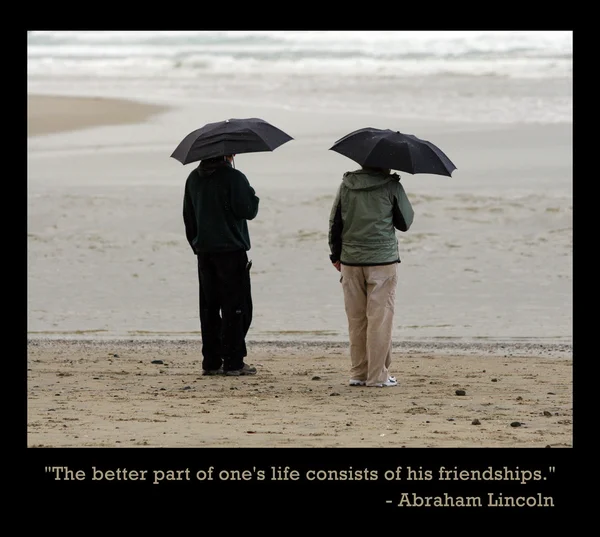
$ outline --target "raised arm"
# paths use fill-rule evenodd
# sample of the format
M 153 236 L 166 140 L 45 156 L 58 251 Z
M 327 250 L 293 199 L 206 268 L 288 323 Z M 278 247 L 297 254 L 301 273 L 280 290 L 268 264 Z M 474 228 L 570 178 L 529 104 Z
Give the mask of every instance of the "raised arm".
M 414 216 L 414 210 L 409 200 L 401 183 L 398 181 L 393 197 L 393 223 L 395 228 L 404 232 L 408 231 L 413 222 Z
M 233 214 L 238 218 L 242 219 L 251 220 L 255 218 L 258 212 L 259 200 L 245 175 L 240 172 L 235 177 L 232 183 L 232 187 L 230 193 L 230 200 Z

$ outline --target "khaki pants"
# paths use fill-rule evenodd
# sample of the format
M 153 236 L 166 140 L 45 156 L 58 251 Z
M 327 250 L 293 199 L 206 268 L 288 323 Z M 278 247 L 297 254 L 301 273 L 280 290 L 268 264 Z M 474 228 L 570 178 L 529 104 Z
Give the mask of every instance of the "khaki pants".
M 360 267 L 341 265 L 342 283 L 346 313 L 348 318 L 351 364 L 351 379 L 366 381 L 367 386 L 386 382 L 389 376 L 388 369 L 391 363 L 392 334 L 397 278 L 397 263 L 388 265 Z

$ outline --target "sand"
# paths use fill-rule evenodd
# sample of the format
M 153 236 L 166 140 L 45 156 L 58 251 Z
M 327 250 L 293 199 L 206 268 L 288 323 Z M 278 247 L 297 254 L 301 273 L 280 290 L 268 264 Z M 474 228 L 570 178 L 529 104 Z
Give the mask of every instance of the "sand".
M 344 115 L 315 126 L 298 114 L 272 111 L 273 122 L 294 133 L 298 141 L 266 157 L 249 155 L 239 159 L 263 197 L 263 218 L 253 226 L 255 271 L 256 320 L 251 333 L 248 362 L 259 368 L 256 377 L 202 377 L 198 331 L 195 267 L 181 230 L 180 207 L 184 170 L 167 158 L 181 136 L 191 130 L 194 118 L 181 119 L 177 130 L 160 123 L 164 108 L 115 100 L 29 96 L 28 123 L 30 140 L 29 237 L 28 447 L 572 447 L 572 347 L 486 343 L 475 345 L 428 345 L 396 338 L 392 372 L 399 380 L 398 387 L 381 389 L 348 386 L 349 353 L 344 338 L 343 306 L 335 272 L 326 264 L 327 254 L 304 237 L 296 242 L 280 224 L 281 197 L 292 184 L 340 171 L 339 156 L 320 149 L 352 125 Z M 564 142 L 568 127 L 481 128 L 441 125 L 436 139 L 455 142 L 457 160 L 471 163 L 463 181 L 453 184 L 419 178 L 421 188 L 467 189 L 484 174 L 502 177 L 507 154 L 528 138 L 538 140 L 537 153 L 523 151 L 517 163 L 534 178 L 564 173 L 570 164 Z M 452 308 L 474 318 L 472 331 L 481 330 L 474 320 L 503 305 L 495 296 L 458 292 Z M 402 306 L 407 302 L 423 309 L 423 317 L 453 314 L 423 302 L 427 288 L 407 284 L 399 294 L 398 323 L 402 324 Z M 297 196 L 285 220 L 294 227 L 311 211 L 326 216 L 329 199 L 309 207 Z M 313 303 L 314 317 L 289 306 L 282 317 L 278 309 L 291 290 Z M 245 108 L 205 105 L 207 122 L 223 115 L 244 117 Z M 427 269 L 439 275 L 448 268 L 447 253 L 426 253 Z M 176 340 L 139 337 L 150 325 L 182 337 Z M 114 138 L 118 128 L 141 143 L 121 148 Z M 302 280 L 303 265 L 322 261 L 324 266 L 310 279 Z M 505 282 L 494 286 L 504 293 L 515 277 L 499 263 Z M 403 267 L 406 277 L 420 252 L 418 248 L 408 256 Z M 472 143 L 485 143 L 498 150 L 482 154 Z M 341 331 L 317 330 L 334 318 Z M 110 339 L 117 326 L 134 338 Z M 444 324 L 431 319 L 432 334 L 444 333 Z M 558 328 L 543 317 L 538 317 L 549 333 Z M 294 333 L 322 341 L 293 341 Z M 523 294 L 538 292 L 523 279 Z M 69 130 L 86 128 L 88 136 L 75 136 Z M 478 286 L 496 275 L 481 273 Z M 255 338 L 281 336 L 282 340 L 267 342 Z M 445 283 L 439 292 L 451 293 L 455 288 Z M 540 258 L 539 280 L 548 264 Z M 283 194 L 269 187 L 278 179 Z M 288 162 L 304 163 L 296 172 Z M 323 301 L 334 304 L 320 311 Z M 334 188 L 321 187 L 332 196 Z M 568 243 L 560 254 L 568 256 Z M 56 339 L 63 332 L 70 339 Z
M 178 341 L 134 340 L 130 341 L 68 340 L 36 339 L 28 344 L 28 446 L 33 447 L 468 447 L 572 447 L 572 360 L 564 354 L 548 357 L 546 349 L 500 349 L 492 355 L 485 346 L 464 353 L 456 350 L 395 349 L 392 371 L 400 385 L 392 388 L 349 387 L 349 358 L 345 344 L 250 343 L 248 362 L 257 366 L 258 374 L 245 377 L 201 376 L 200 342 L 190 340 Z
M 152 104 L 148 104 L 122 99 L 112 99 L 88 97 L 47 96 L 33 95 L 28 95 L 28 113 L 28 136 L 35 136 L 52 133 L 83 129 L 88 127 L 102 125 L 116 125 L 132 123 L 137 123 L 163 111 L 167 108 Z

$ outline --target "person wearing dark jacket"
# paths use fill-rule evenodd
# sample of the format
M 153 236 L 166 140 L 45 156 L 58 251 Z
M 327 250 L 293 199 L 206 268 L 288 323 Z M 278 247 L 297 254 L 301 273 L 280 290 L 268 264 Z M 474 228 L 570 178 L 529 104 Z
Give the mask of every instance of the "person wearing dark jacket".
M 250 279 L 251 262 L 247 254 L 251 247 L 247 221 L 254 219 L 258 212 L 259 200 L 245 175 L 233 167 L 234 154 L 201 161 L 198 167 L 189 174 L 185 187 L 183 207 L 183 216 L 187 240 L 197 258 L 199 286 L 199 303 L 203 361 L 202 368 L 205 375 L 223 374 L 233 376 L 256 374 L 256 369 L 244 362 L 247 352 L 245 340 L 252 318 L 252 303 Z

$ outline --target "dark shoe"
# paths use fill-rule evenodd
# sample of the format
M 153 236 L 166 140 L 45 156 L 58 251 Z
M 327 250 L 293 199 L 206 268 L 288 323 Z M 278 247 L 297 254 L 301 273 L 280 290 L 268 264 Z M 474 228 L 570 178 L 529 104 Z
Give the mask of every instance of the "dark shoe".
M 237 376 L 254 375 L 257 373 L 257 369 L 254 367 L 247 364 L 244 364 L 242 368 L 234 370 L 230 370 L 223 372 L 227 376 Z
M 202 375 L 214 376 L 215 375 L 221 375 L 223 374 L 223 370 L 221 367 L 220 369 L 214 370 L 204 370 L 202 371 Z

